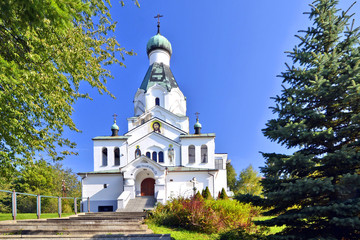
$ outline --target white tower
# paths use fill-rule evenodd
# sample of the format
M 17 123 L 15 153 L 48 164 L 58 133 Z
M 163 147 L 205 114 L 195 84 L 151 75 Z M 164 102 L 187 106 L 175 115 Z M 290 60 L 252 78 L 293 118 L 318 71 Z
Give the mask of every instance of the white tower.
M 149 40 L 147 44 L 147 52 L 150 65 L 140 87 L 135 95 L 134 102 L 134 115 L 137 117 L 147 112 L 156 106 L 159 106 L 178 116 L 186 116 L 186 99 L 180 89 L 170 69 L 170 60 L 172 52 L 171 44 L 165 37 L 158 33 Z

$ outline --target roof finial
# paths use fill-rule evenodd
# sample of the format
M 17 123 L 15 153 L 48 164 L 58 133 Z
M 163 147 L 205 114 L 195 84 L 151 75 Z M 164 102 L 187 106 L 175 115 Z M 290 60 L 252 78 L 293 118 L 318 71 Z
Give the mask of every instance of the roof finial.
M 160 17 L 163 17 L 163 15 L 157 14 L 158 15 L 153 18 L 158 18 L 158 23 L 157 21 L 158 25 L 157 23 L 158 32 L 156 33 L 160 34 Z
M 197 112 L 195 113 L 196 117 L 196 122 L 194 126 L 195 132 L 195 134 L 201 134 L 201 130 L 202 126 L 199 122 L 199 114 L 201 114 Z
M 113 114 L 114 122 L 114 123 L 111 128 L 112 134 L 111 136 L 118 136 L 119 127 L 117 126 L 116 121 L 117 114 Z
M 199 121 L 199 117 L 200 113 L 198 112 L 195 113 L 197 122 Z
M 116 123 L 116 117 L 119 116 L 115 113 L 112 115 L 114 119 L 114 123 Z

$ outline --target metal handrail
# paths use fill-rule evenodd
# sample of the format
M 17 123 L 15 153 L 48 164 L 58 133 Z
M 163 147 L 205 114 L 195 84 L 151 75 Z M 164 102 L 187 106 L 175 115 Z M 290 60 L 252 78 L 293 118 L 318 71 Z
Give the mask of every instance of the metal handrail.
M 77 200 L 81 199 L 79 200 L 85 199 L 82 197 L 69 197 L 51 196 L 47 196 L 45 195 L 25 193 L 17 192 L 15 190 L 11 191 L 7 190 L 0 190 L 0 192 L 3 192 L 12 194 L 12 214 L 13 220 L 16 220 L 17 212 L 17 195 L 24 195 L 36 197 L 37 203 L 37 209 L 36 214 L 37 212 L 37 218 L 40 219 L 41 211 L 41 199 L 42 197 L 49 198 L 57 198 L 58 200 L 58 213 L 60 219 L 62 211 L 61 206 L 61 200 L 64 199 L 74 199 L 74 211 L 76 215 L 77 213 Z M 88 208 L 90 208 L 90 197 L 86 198 L 88 201 Z

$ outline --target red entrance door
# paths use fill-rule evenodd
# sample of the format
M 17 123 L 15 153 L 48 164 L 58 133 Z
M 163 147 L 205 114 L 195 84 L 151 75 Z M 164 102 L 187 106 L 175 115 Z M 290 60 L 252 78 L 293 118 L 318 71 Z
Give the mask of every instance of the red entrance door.
M 141 184 L 141 196 L 154 196 L 154 190 L 155 180 L 151 178 L 147 178 L 143 180 Z

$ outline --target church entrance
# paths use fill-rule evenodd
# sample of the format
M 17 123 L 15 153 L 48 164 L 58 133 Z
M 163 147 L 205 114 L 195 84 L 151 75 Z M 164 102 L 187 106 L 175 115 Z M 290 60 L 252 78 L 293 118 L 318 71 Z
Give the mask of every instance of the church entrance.
M 156 179 L 150 178 L 145 178 L 141 183 L 141 196 L 154 196 L 155 180 Z

